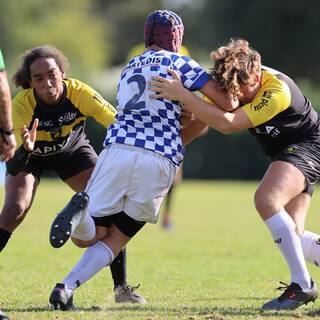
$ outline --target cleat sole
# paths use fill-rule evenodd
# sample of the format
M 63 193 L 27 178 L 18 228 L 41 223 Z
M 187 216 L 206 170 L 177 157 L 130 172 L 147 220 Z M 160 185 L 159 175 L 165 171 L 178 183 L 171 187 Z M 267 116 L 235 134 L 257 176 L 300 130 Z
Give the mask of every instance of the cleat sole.
M 59 248 L 64 245 L 71 235 L 72 231 L 72 225 L 73 227 L 72 219 L 88 206 L 89 196 L 84 192 L 79 192 L 75 195 L 74 195 L 67 205 L 56 217 L 52 224 L 50 232 L 50 244 L 55 248 Z

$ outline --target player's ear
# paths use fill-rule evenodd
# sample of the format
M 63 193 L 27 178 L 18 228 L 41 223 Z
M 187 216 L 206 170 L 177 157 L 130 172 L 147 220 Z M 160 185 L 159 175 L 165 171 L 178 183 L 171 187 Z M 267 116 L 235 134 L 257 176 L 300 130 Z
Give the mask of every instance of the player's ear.
M 256 82 L 260 82 L 261 78 L 261 72 L 257 74 L 256 75 L 256 79 L 255 80 Z

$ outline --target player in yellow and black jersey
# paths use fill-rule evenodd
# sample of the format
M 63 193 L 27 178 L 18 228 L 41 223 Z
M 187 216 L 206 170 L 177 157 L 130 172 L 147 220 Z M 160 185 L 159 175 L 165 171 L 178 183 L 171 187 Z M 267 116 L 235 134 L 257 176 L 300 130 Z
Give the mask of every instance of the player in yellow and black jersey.
M 65 56 L 58 50 L 51 46 L 41 46 L 28 51 L 22 56 L 23 62 L 21 66 L 14 76 L 15 85 L 24 89 L 14 99 L 12 104 L 14 131 L 17 141 L 17 149 L 14 156 L 7 164 L 7 172 L 5 186 L 6 195 L 4 205 L 0 217 L 0 251 L 5 247 L 12 233 L 23 220 L 31 206 L 41 177 L 45 170 L 52 170 L 68 185 L 76 192 L 84 190 L 97 161 L 97 155 L 87 139 L 84 131 L 85 119 L 90 116 L 107 128 L 110 124 L 115 122 L 116 109 L 106 101 L 92 88 L 78 80 L 65 78 L 65 72 L 68 66 L 68 62 Z M 115 298 L 116 302 L 130 302 L 145 303 L 145 299 L 137 294 L 126 282 L 126 253 L 125 248 L 110 266 L 114 282 Z
M 177 74 L 173 71 L 174 80 L 158 78 L 159 82 L 151 83 L 151 90 L 159 93 L 154 98 L 166 98 L 179 101 L 202 121 L 223 133 L 231 133 L 246 129 L 257 138 L 265 154 L 270 157 L 271 163 L 255 194 L 254 200 L 256 208 L 269 230 L 275 242 L 286 260 L 291 272 L 291 283 L 283 287 L 284 291 L 282 295 L 264 304 L 262 308 L 266 310 L 292 310 L 318 298 L 318 289 L 307 269 L 306 260 L 318 266 L 320 265 L 320 248 L 319 243 L 320 235 L 304 230 L 304 224 L 313 191 L 320 178 L 320 120 L 309 99 L 305 97 L 292 79 L 280 72 L 262 66 L 260 54 L 251 48 L 246 40 L 231 41 L 228 45 L 219 48 L 210 54 L 214 64 L 210 74 L 216 83 L 215 94 L 225 93 L 234 97 L 241 105 L 233 111 L 228 112 L 199 98 L 183 88 Z

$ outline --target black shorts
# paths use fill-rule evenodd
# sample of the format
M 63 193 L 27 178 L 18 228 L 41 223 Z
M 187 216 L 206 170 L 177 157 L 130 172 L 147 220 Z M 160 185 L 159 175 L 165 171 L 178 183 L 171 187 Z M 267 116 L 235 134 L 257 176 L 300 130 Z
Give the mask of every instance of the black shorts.
M 287 146 L 286 148 L 271 158 L 271 163 L 278 160 L 288 162 L 292 164 L 302 172 L 307 182 L 307 186 L 303 192 L 307 192 L 311 197 L 312 195 L 317 183 L 320 179 L 320 141 L 316 139 L 305 139 L 301 141 Z
M 78 174 L 87 169 L 94 167 L 97 161 L 98 157 L 94 149 L 89 143 L 84 141 L 84 143 L 79 146 L 72 152 L 60 153 L 56 155 L 40 158 L 41 157 L 34 158 L 30 158 L 29 162 L 23 172 L 28 172 L 35 176 L 39 181 L 44 171 L 53 171 L 63 180 L 70 178 Z
M 124 234 L 129 237 L 133 237 L 145 224 L 147 222 L 138 221 L 130 217 L 124 212 L 122 210 L 122 212 L 108 216 L 100 217 L 92 217 L 96 225 L 97 226 L 110 227 L 113 222 L 119 229 Z

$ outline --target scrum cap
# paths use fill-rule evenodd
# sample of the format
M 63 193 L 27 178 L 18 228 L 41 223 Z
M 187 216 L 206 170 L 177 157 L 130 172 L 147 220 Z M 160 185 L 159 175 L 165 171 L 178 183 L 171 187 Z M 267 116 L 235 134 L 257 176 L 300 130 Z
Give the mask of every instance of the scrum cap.
M 147 18 L 145 25 L 145 30 L 144 39 L 146 47 L 150 46 L 151 44 L 155 44 L 164 49 L 169 51 L 178 52 L 181 45 L 184 31 L 184 27 L 181 18 L 175 13 L 171 11 L 167 10 L 158 10 L 151 13 Z

